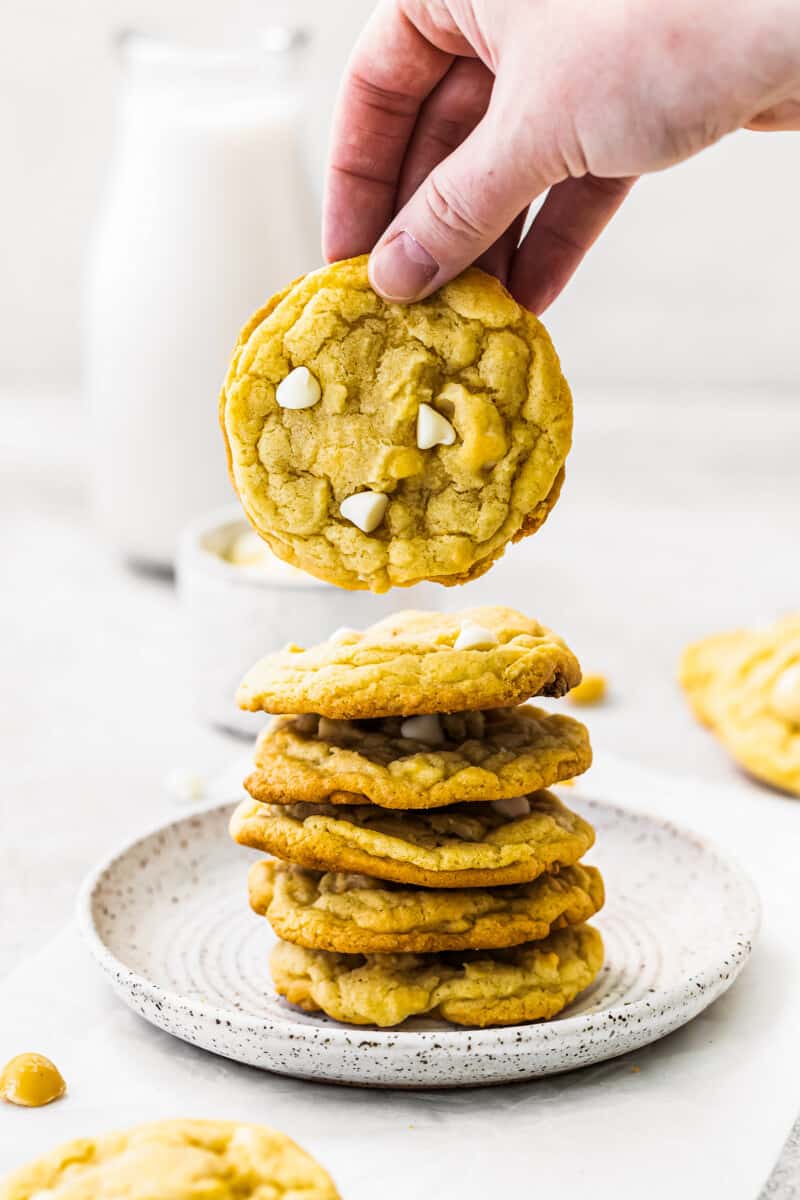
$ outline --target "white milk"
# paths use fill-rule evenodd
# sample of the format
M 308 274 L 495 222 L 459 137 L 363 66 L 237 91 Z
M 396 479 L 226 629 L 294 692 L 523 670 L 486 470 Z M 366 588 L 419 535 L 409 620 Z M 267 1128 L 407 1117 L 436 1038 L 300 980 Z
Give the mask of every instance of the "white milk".
M 315 210 L 301 156 L 295 54 L 290 46 L 281 53 L 253 50 L 242 54 L 172 49 L 141 39 L 130 39 L 122 48 L 127 69 L 117 141 L 104 208 L 97 228 L 89 270 L 86 323 L 86 379 L 94 432 L 94 489 L 97 514 L 106 534 L 121 553 L 134 560 L 166 568 L 172 564 L 178 532 L 190 518 L 232 497 L 216 410 L 220 387 L 240 327 L 275 291 L 319 262 Z

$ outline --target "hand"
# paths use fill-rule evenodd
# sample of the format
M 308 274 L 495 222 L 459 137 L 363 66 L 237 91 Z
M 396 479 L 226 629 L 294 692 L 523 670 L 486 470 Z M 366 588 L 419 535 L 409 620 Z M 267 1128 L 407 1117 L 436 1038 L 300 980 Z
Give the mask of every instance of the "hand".
M 384 0 L 362 33 L 346 70 L 334 121 L 324 209 L 323 249 L 329 261 L 371 251 L 370 279 L 386 298 L 402 301 L 422 298 L 474 261 L 504 280 L 521 303 L 539 313 L 558 295 L 639 176 L 681 162 L 735 129 L 800 129 L 800 4 L 793 0 L 506 0 Z M 522 225 L 530 202 L 549 192 L 521 245 Z

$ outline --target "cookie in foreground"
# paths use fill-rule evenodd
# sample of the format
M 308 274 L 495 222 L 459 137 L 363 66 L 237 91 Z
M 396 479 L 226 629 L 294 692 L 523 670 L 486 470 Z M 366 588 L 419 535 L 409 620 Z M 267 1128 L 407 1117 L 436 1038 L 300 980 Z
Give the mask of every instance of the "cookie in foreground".
M 389 809 L 429 809 L 460 802 L 504 799 L 527 794 L 583 773 L 591 763 L 591 748 L 586 727 L 572 718 L 526 705 L 513 708 L 407 718 L 379 718 L 358 722 L 332 720 L 313 715 L 279 718 L 261 735 L 256 746 L 255 769 L 244 783 L 249 794 L 261 802 L 286 804 L 300 801 L 355 804 L 367 801 Z
M 584 922 L 601 908 L 604 898 L 603 882 L 598 869 L 577 864 L 563 869 L 556 875 L 544 874 L 532 883 L 487 889 L 441 890 L 395 885 L 362 875 L 316 872 L 270 859 L 254 863 L 247 880 L 252 910 L 266 917 L 279 938 L 297 945 L 348 954 L 439 952 L 449 950 L 500 948 L 542 939 L 555 929 Z
M 773 786 L 800 796 L 800 613 L 779 620 L 767 628 L 716 634 L 686 648 L 681 660 L 679 678 L 696 717 L 713 731 L 735 760 L 751 775 Z
M 335 719 L 363 719 L 478 710 L 514 706 L 536 695 L 561 696 L 581 680 L 578 661 L 564 641 L 545 626 L 509 607 L 483 606 L 451 614 L 408 610 L 389 616 L 363 630 L 340 630 L 326 641 L 306 649 L 295 645 L 264 657 L 245 675 L 236 695 L 241 709 L 279 714 L 316 714 Z
M 548 791 L 512 800 L 458 805 L 443 809 L 406 811 L 386 810 L 373 805 L 341 806 L 305 804 L 274 806 L 246 800 L 239 805 L 230 820 L 232 840 L 314 870 L 346 872 L 432 888 L 480 887 L 529 882 L 545 872 L 575 864 L 595 842 L 592 826 Z
M 473 267 L 423 301 L 401 306 L 384 300 L 370 288 L 365 256 L 328 265 L 294 282 L 252 317 L 239 336 L 220 399 L 220 417 L 232 480 L 250 522 L 278 556 L 320 578 L 346 588 L 379 591 L 427 580 L 456 585 L 484 573 L 511 542 L 537 530 L 558 498 L 572 431 L 572 398 L 550 338 L 540 320 L 519 305 L 495 278 Z
M 553 1018 L 595 979 L 603 964 L 603 944 L 600 934 L 590 925 L 579 925 L 558 930 L 546 939 L 503 950 L 455 952 L 429 955 L 341 955 L 279 942 L 271 954 L 270 967 L 277 992 L 305 1011 L 321 1011 L 339 1022 L 357 1025 L 395 1026 L 415 1015 L 438 1016 L 455 1024 L 482 1027 L 515 1024 Z
M 323 1167 L 285 1135 L 262 1125 L 203 1120 L 165 1120 L 114 1133 L 106 1133 L 69 1142 L 0 1181 L 0 1200 L 112 1200 L 124 1197 L 146 1200 L 235 1200 L 248 1196 L 271 1200 L 302 1195 L 303 1200 L 339 1200 L 339 1194 Z

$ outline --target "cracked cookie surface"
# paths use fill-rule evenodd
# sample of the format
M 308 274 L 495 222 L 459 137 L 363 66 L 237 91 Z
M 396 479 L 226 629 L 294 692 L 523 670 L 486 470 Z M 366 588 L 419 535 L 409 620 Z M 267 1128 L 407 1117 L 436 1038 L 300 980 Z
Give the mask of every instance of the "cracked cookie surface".
M 434 808 L 459 802 L 494 800 L 524 795 L 583 773 L 592 761 L 587 728 L 572 718 L 526 706 L 449 714 L 436 718 L 426 740 L 403 735 L 404 718 L 380 718 L 359 722 L 336 721 L 314 715 L 279 718 L 258 739 L 255 756 L 256 770 L 244 781 L 248 793 L 261 802 L 286 804 L 298 801 L 356 804 L 367 800 L 382 807 L 402 809 Z
M 716 634 L 687 647 L 681 659 L 679 677 L 696 717 L 713 731 L 737 762 L 752 776 L 800 797 L 800 614 L 792 614 L 763 629 Z
M 564 868 L 556 875 L 545 874 L 530 883 L 490 889 L 440 890 L 394 885 L 362 875 L 339 873 L 323 874 L 269 859 L 254 863 L 247 882 L 252 910 L 266 917 L 279 938 L 305 947 L 344 953 L 420 953 L 465 949 L 500 948 L 542 939 L 554 929 L 584 922 L 600 909 L 604 900 L 603 881 L 597 869 L 578 864 Z
M 315 870 L 348 872 L 429 887 L 464 887 L 529 882 L 548 870 L 576 863 L 595 841 L 593 828 L 548 792 L 539 792 L 520 800 L 520 815 L 511 815 L 497 808 L 509 802 L 473 803 L 428 811 L 392 811 L 373 806 L 337 806 L 300 803 L 288 806 L 267 805 L 248 800 L 239 805 L 231 818 L 230 831 L 234 841 Z
M 395 1026 L 415 1015 L 439 1016 L 455 1024 L 477 1026 L 509 1025 L 554 1017 L 591 983 L 603 964 L 603 944 L 599 933 L 591 926 L 581 925 L 558 930 L 543 940 L 504 950 L 455 952 L 427 955 L 342 955 L 279 942 L 271 954 L 270 968 L 277 991 L 292 1003 L 308 1011 L 322 1011 L 334 1019 L 348 1024 L 372 1024 L 384 1027 Z
M 538 622 L 508 607 L 486 606 L 449 614 L 407 610 L 390 616 L 361 631 L 347 630 L 309 649 L 293 646 L 263 658 L 247 673 L 237 691 L 237 702 L 246 710 L 288 714 L 317 714 L 339 720 L 463 711 L 514 706 L 535 695 L 561 696 L 581 679 L 578 661 L 562 639 Z M 458 648 L 460 638 L 476 628 L 485 631 L 485 646 Z
M 0 1181 L 0 1200 L 158 1200 L 338 1200 L 339 1195 L 327 1173 L 312 1158 L 285 1135 L 264 1126 L 223 1121 L 189 1120 L 163 1120 L 116 1133 L 106 1133 L 69 1142 Z
M 240 335 L 223 388 L 219 411 L 233 481 L 250 522 L 278 556 L 318 577 L 347 588 L 380 591 L 428 580 L 455 585 L 484 573 L 510 542 L 536 531 L 556 501 L 571 440 L 572 399 L 549 336 L 539 320 L 520 306 L 496 279 L 473 267 L 425 300 L 403 306 L 382 300 L 369 286 L 366 256 L 328 265 L 296 281 L 252 318 Z M 341 504 L 365 490 L 389 499 L 378 525 L 367 533 L 342 515 Z M 314 380 L 300 407 L 282 407 L 278 387 L 297 369 L 309 371 Z M 418 433 L 421 405 L 448 423 L 448 439 L 428 447 Z

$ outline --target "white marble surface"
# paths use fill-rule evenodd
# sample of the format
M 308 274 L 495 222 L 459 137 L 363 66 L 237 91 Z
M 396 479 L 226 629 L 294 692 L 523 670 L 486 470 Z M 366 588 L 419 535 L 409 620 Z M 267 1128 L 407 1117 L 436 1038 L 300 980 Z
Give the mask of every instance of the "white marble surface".
M 800 604 L 797 522 L 800 505 L 800 397 L 670 395 L 576 396 L 576 440 L 561 501 L 540 533 L 511 550 L 486 578 L 446 594 L 452 607 L 489 601 L 513 603 L 561 631 L 573 645 L 586 670 L 607 672 L 613 693 L 607 706 L 585 711 L 596 744 L 658 768 L 692 772 L 711 782 L 735 778 L 737 774 L 708 736 L 691 722 L 674 682 L 675 662 L 685 641 L 708 631 L 766 618 Z M 67 921 L 78 881 L 95 859 L 172 808 L 160 785 L 165 772 L 178 764 L 215 772 L 242 745 L 195 723 L 184 675 L 181 619 L 173 589 L 163 582 L 131 575 L 94 540 L 81 483 L 82 432 L 55 402 L 4 403 L 10 418 L 0 426 L 0 516 L 4 562 L 0 605 L 3 693 L 0 751 L 5 772 L 0 808 L 4 863 L 0 878 L 0 973 L 34 951 Z M 319 631 L 297 630 L 297 641 L 313 640 Z

